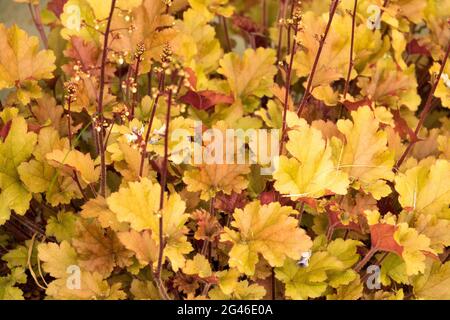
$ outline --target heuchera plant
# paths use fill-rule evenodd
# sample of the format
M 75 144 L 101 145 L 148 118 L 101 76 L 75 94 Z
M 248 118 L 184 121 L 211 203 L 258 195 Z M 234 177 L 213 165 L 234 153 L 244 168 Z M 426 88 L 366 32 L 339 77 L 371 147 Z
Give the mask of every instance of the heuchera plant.
M 0 299 L 450 299 L 450 61 L 450 2 L 445 0 L 148 0 L 50 0 L 44 8 L 37 0 L 14 0 L 28 6 L 40 38 L 29 35 L 17 25 L 0 25 L 0 88 L 2 92 L 0 126 Z M 238 135 L 249 130 L 257 133 L 275 129 L 279 134 L 262 144 L 270 146 L 271 164 L 261 160 L 251 137 Z M 218 159 L 225 150 L 229 161 L 187 160 L 181 155 L 192 151 Z M 227 147 L 211 130 L 232 141 L 243 141 L 239 150 Z M 183 147 L 173 137 L 181 131 L 191 136 Z M 255 161 L 236 161 L 239 151 Z

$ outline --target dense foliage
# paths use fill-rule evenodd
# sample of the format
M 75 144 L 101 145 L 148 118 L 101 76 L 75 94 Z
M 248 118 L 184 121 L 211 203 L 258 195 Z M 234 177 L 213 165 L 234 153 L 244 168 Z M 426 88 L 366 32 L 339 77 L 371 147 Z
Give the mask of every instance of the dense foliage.
M 0 118 L 0 299 L 450 299 L 450 61 L 450 2 L 445 0 L 302 0 L 52 0 L 44 7 L 36 0 L 14 0 L 28 7 L 41 38 L 30 36 L 17 26 L 0 24 L 0 88 L 3 93 Z M 202 135 L 210 129 L 226 134 L 231 128 L 261 132 L 277 129 L 279 148 L 269 147 L 275 170 L 262 174 L 272 165 L 260 157 L 249 137 L 244 137 L 243 151 L 253 162 L 184 161 L 185 148 L 205 154 L 231 150 Z M 191 139 L 183 148 L 171 137 L 180 130 L 204 139 Z

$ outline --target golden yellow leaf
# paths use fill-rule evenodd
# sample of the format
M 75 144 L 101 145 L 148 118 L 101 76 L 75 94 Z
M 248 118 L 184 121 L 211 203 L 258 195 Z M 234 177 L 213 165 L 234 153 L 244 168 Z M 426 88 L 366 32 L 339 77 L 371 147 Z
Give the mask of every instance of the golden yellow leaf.
M 55 69 L 55 56 L 51 50 L 45 50 L 39 51 L 39 41 L 37 37 L 30 37 L 21 29 L 16 24 L 8 29 L 2 24 L 0 24 L 0 89 L 11 88 L 15 87 L 17 90 L 17 96 L 23 104 L 27 104 L 32 96 L 34 98 L 39 98 L 41 90 L 37 85 L 37 81 L 43 79 L 49 79 L 53 77 L 52 73 Z
M 280 156 L 278 167 L 273 176 L 276 181 L 274 186 L 280 193 L 289 195 L 293 198 L 304 197 L 318 198 L 330 192 L 338 194 L 346 194 L 349 181 L 346 173 L 342 172 L 333 161 L 331 147 L 323 137 L 319 130 L 309 126 L 304 119 L 298 119 L 294 113 L 290 112 L 288 118 L 288 122 L 295 122 L 295 124 L 288 133 L 289 139 L 285 147 L 293 158 L 289 158 L 285 156 Z
M 31 198 L 31 194 L 27 189 L 20 179 L 18 170 L 18 166 L 27 160 L 31 155 L 37 140 L 36 133 L 28 132 L 27 123 L 23 117 L 17 117 L 11 120 L 11 125 L 7 137 L 2 141 L 0 141 L 0 226 L 9 219 L 12 209 L 18 214 L 24 215 L 28 209 Z
M 127 186 L 120 188 L 118 192 L 113 193 L 107 200 L 108 206 L 117 216 L 118 221 L 123 222 L 129 222 L 132 228 L 138 232 L 149 228 L 152 232 L 152 237 L 159 247 L 159 215 L 161 214 L 163 219 L 163 234 L 165 243 L 164 248 L 164 256 L 170 260 L 175 271 L 184 265 L 185 259 L 184 255 L 192 251 L 192 246 L 187 240 L 186 234 L 188 229 L 184 226 L 190 215 L 184 213 L 186 206 L 179 195 L 175 193 L 164 197 L 164 204 L 162 212 L 159 209 L 160 205 L 159 201 L 161 186 L 157 183 L 153 183 L 145 177 L 140 182 L 129 182 Z
M 128 224 L 124 222 L 119 222 L 117 218 L 115 213 L 110 210 L 104 198 L 100 196 L 96 197 L 98 198 L 91 199 L 83 205 L 82 210 L 79 214 L 84 218 L 95 218 L 100 224 L 103 228 L 110 228 L 115 231 L 124 231 L 128 229 Z
M 379 122 L 369 107 L 362 107 L 351 113 L 353 120 L 338 120 L 337 125 L 339 130 L 345 137 L 345 141 L 342 141 L 337 138 L 333 138 L 332 142 L 334 150 L 334 155 L 339 167 L 348 174 L 356 189 L 362 188 L 366 193 L 371 193 L 377 200 L 391 193 L 391 190 L 385 181 L 391 181 L 394 177 L 392 170 L 394 163 L 394 155 L 387 147 L 387 133 L 379 129 Z
M 187 260 L 185 265 L 183 269 L 182 269 L 185 274 L 192 275 L 197 275 L 202 278 L 207 278 L 211 276 L 212 275 L 212 271 L 211 266 L 208 260 L 204 256 L 200 254 L 196 254 L 192 260 Z
M 226 77 L 231 91 L 234 95 L 235 99 L 239 98 L 244 99 L 249 96 L 254 96 L 259 97 L 272 95 L 271 90 L 273 82 L 273 77 L 276 72 L 275 62 L 276 58 L 276 52 L 272 49 L 257 48 L 257 50 L 247 49 L 241 57 L 235 53 L 227 53 L 220 62 L 220 67 L 218 72 Z
M 89 272 L 97 272 L 105 276 L 109 276 L 115 266 L 124 268 L 132 264 L 131 258 L 132 252 L 128 250 L 122 245 L 117 236 L 112 230 L 106 230 L 101 227 L 97 221 L 86 221 L 80 220 L 77 225 L 77 234 L 72 240 L 72 244 L 78 254 L 80 267 Z
M 442 210 L 450 204 L 450 163 L 448 160 L 440 159 L 430 166 L 422 165 L 416 166 L 408 170 L 404 173 L 399 173 L 395 179 L 395 188 L 399 195 L 399 201 L 403 208 L 419 213 L 439 215 Z
M 50 164 L 56 168 L 60 168 L 65 173 L 70 176 L 74 175 L 73 174 L 73 170 L 79 173 L 80 178 L 84 183 L 88 184 L 96 182 L 99 178 L 100 174 L 100 167 L 96 167 L 94 162 L 89 154 L 85 154 L 77 150 L 73 149 L 65 149 L 63 150 L 55 150 L 47 154 L 46 157 Z
M 415 296 L 420 299 L 433 300 L 446 300 L 450 299 L 450 262 L 446 262 L 445 264 L 441 264 L 438 262 L 429 262 L 425 273 L 414 278 L 413 282 L 414 292 Z
M 253 275 L 255 271 L 255 267 L 259 259 L 258 255 L 261 254 L 268 262 L 272 266 L 282 266 L 286 258 L 299 259 L 302 252 L 308 251 L 312 244 L 311 240 L 302 229 L 298 227 L 298 221 L 289 215 L 298 214 L 292 207 L 282 206 L 277 202 L 266 205 L 261 205 L 259 201 L 255 201 L 245 206 L 244 210 L 236 209 L 233 215 L 234 220 L 231 225 L 235 230 L 226 227 L 220 241 L 231 241 L 233 246 L 229 254 L 230 258 L 229 263 L 230 267 L 235 267 L 240 271 L 248 275 Z
M 138 260 L 142 265 L 146 265 L 157 262 L 159 250 L 159 246 L 157 246 L 156 242 L 152 239 L 150 230 L 145 230 L 140 233 L 134 230 L 131 230 L 127 232 L 121 232 L 117 234 L 118 237 L 123 245 L 129 250 L 133 252 Z

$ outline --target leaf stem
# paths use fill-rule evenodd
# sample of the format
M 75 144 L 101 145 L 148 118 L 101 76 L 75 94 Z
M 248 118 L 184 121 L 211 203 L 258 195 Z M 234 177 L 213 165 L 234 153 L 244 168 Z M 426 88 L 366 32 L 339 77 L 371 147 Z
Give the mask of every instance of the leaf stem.
M 376 264 L 378 266 L 382 265 L 381 264 L 384 260 L 389 254 L 389 252 L 384 252 L 383 254 Z M 371 273 L 367 273 L 361 278 L 361 282 L 365 282 L 369 276 L 370 274 Z
M 354 270 L 357 272 L 359 272 L 367 263 L 373 256 L 378 250 L 376 248 L 372 247 L 371 248 L 366 254 L 363 259 L 359 261 L 359 263 L 355 266 Z

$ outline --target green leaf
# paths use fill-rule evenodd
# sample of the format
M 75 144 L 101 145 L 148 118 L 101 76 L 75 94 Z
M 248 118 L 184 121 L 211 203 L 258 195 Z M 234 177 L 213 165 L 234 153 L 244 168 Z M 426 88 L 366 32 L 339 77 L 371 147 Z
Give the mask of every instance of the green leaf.
M 0 142 L 0 186 L 1 190 L 0 197 L 0 225 L 5 223 L 9 218 L 12 210 L 23 216 L 28 209 L 32 194 L 28 191 L 20 180 L 17 169 L 19 165 L 30 157 L 37 140 L 36 133 L 28 132 L 26 120 L 20 116 L 12 120 L 11 127 L 7 137 L 3 142 Z
M 62 211 L 57 213 L 57 215 L 49 218 L 47 222 L 46 231 L 46 236 L 54 236 L 58 242 L 62 242 L 64 240 L 70 241 L 75 234 L 76 230 L 76 226 L 77 216 L 72 212 L 68 212 Z

